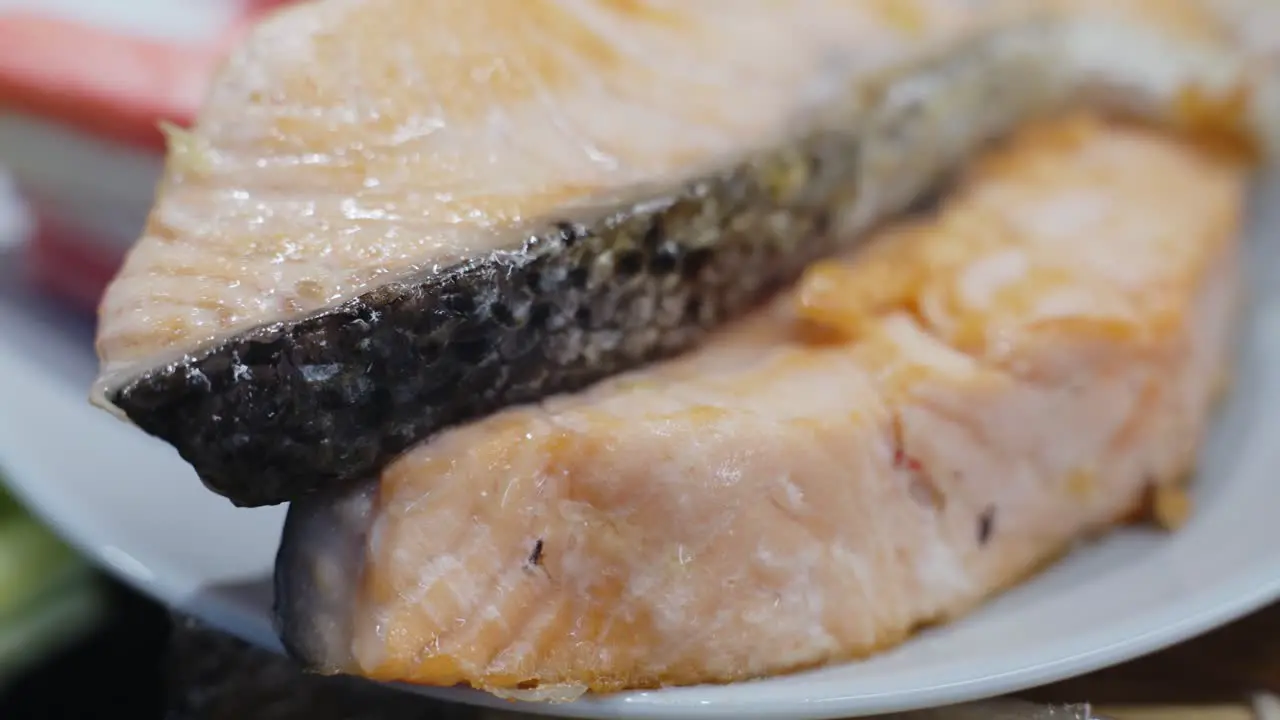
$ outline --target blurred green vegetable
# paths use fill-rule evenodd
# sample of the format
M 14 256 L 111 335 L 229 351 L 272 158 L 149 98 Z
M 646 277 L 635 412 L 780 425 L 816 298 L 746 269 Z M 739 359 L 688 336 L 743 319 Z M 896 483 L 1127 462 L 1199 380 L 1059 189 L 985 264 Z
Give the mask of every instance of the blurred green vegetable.
M 91 567 L 53 533 L 28 514 L 22 506 L 5 491 L 0 476 L 0 685 L 87 633 L 104 617 L 105 611 L 101 588 Z
M 22 512 L 22 509 L 15 499 L 5 491 L 3 474 L 0 474 L 0 520 L 13 513 Z
M 0 517 L 0 625 L 44 594 L 73 580 L 72 576 L 85 576 L 87 569 L 81 559 L 50 532 L 31 517 L 19 512 Z

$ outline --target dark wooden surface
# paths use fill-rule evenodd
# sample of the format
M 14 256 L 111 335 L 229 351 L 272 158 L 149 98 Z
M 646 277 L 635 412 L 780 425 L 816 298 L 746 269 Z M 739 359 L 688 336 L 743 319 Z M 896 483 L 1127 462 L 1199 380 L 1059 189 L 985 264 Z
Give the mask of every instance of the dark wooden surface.
M 23 679 L 0 697 L 0 718 L 80 719 L 101 717 L 182 720 L 481 720 L 479 711 L 429 701 L 355 681 L 304 676 L 285 661 L 179 620 L 173 623 L 163 610 L 117 585 L 112 595 L 114 621 L 104 630 Z M 1246 704 L 1258 691 L 1280 692 L 1280 608 L 1280 603 L 1234 624 L 1187 643 L 1127 664 L 1024 693 L 1020 696 L 1045 703 L 1088 702 L 1104 707 L 1128 706 L 1115 717 L 1158 720 L 1252 718 Z M 1130 716 L 1133 706 L 1149 706 Z
M 102 629 L 33 670 L 0 692 L 0 720 L 83 720 L 105 717 L 145 720 L 165 717 L 164 679 L 161 660 L 168 638 L 168 617 L 157 605 L 114 583 L 105 580 L 109 586 L 108 597 L 110 620 Z
M 1098 704 L 1208 704 L 1241 702 L 1258 692 L 1280 693 L 1280 603 L 1235 623 L 1191 641 L 1129 663 L 1027 692 L 1027 697 L 1043 700 L 1083 700 Z

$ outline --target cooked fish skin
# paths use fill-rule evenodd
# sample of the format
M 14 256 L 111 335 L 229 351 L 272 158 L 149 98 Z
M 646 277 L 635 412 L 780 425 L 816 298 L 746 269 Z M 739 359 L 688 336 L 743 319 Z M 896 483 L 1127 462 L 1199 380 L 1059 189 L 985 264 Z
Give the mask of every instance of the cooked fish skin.
M 148 232 L 103 300 L 99 340 L 103 371 L 94 400 L 175 447 L 210 488 L 245 506 L 279 503 L 369 477 L 419 440 L 445 427 L 515 404 L 585 387 L 604 377 L 689 349 L 714 328 L 744 312 L 796 278 L 806 265 L 854 241 L 875 222 L 906 207 L 975 149 L 1032 117 L 1078 102 L 1185 126 L 1183 92 L 1193 87 L 1220 107 L 1217 130 L 1252 138 L 1274 128 L 1270 90 L 1249 86 L 1248 65 L 1225 45 L 1091 15 L 1033 14 L 991 24 L 952 18 L 971 4 L 935 2 L 924 19 L 939 48 L 921 59 L 884 64 L 874 72 L 845 69 L 844 87 L 737 155 L 704 157 L 706 169 L 673 164 L 652 189 L 632 182 L 564 201 L 501 228 L 475 252 L 416 256 L 401 265 L 380 261 L 297 280 L 286 238 L 305 214 L 281 220 L 284 210 L 247 218 L 226 256 L 209 255 L 215 239 L 182 228 L 208 221 L 198 191 L 208 190 L 210 170 L 187 168 L 214 132 L 197 129 L 174 153 Z M 227 90 L 259 67 L 241 57 L 218 82 L 213 103 L 230 104 Z M 353 241 L 350 256 L 405 254 L 408 249 L 378 241 Z M 280 19 L 249 41 L 247 56 L 283 33 Z M 327 0 L 283 15 L 293 23 L 343 3 Z M 269 128 L 302 155 L 316 148 L 284 134 L 295 120 Z M 735 12 L 796 14 L 787 6 L 735 4 Z M 283 171 L 265 171 L 256 182 L 277 194 Z M 344 250 L 317 242 L 300 259 Z M 847 28 L 870 38 L 863 16 Z M 268 84 L 254 93 L 294 92 Z M 323 35 L 342 49 L 343 34 Z M 465 217 L 466 202 L 447 209 Z M 327 232 L 344 232 L 337 218 Z
M 1182 488 L 1229 365 L 1239 310 L 1239 230 L 1248 187 L 1247 170 L 1219 153 L 1152 129 L 1080 116 L 1030 127 L 976 161 L 933 216 L 896 222 L 876 231 L 864 248 L 812 266 L 796 287 L 683 356 L 611 378 L 588 390 L 506 410 L 442 432 L 394 461 L 374 486 L 292 504 L 277 560 L 278 628 L 289 652 L 317 672 L 430 685 L 467 684 L 501 694 L 532 685 L 559 694 L 737 681 L 861 657 L 899 643 L 922 625 L 954 618 L 1051 561 L 1077 541 L 1127 520 L 1152 491 Z

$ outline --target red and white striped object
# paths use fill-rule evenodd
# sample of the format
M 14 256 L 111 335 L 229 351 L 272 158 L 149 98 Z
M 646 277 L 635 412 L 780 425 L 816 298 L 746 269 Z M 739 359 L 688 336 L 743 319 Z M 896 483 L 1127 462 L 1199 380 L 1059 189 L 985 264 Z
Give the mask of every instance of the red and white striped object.
M 259 14 L 282 0 L 40 0 L 0 0 L 0 166 L 10 174 L 31 212 L 31 233 L 25 247 L 31 279 L 43 288 L 91 310 L 143 226 L 163 163 L 164 139 L 158 123 L 163 120 L 185 127 L 194 116 L 208 81 L 230 42 Z

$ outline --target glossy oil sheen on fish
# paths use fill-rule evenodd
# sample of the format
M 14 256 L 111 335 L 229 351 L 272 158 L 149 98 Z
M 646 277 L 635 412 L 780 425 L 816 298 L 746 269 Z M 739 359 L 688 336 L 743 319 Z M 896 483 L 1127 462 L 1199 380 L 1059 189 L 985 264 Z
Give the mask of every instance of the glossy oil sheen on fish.
M 167 166 L 145 233 L 103 299 L 98 345 L 102 369 L 93 400 L 173 445 L 209 487 L 244 506 L 277 503 L 368 477 L 431 433 L 516 403 L 534 401 L 682 351 L 794 280 L 808 264 L 854 242 L 875 222 L 906 207 L 985 143 L 1032 117 L 1078 102 L 1269 147 L 1275 94 L 1196 2 L 1119 2 L 1120 13 L 1103 4 L 906 0 L 899 2 L 728 0 L 693 3 L 653 0 L 318 0 L 281 11 L 251 33 L 216 79 L 193 131 L 172 136 Z
M 433 685 L 467 684 L 500 693 L 536 687 L 542 698 L 569 699 L 574 693 L 745 680 L 867 655 L 902 641 L 917 627 L 953 618 L 1051 561 L 1078 539 L 1126 520 L 1153 495 L 1162 521 L 1175 526 L 1182 516 L 1160 510 L 1179 496 L 1228 366 L 1239 305 L 1239 232 L 1248 172 L 1221 154 L 1155 131 L 1085 116 L 1033 126 L 975 162 L 934 214 L 885 225 L 859 250 L 811 266 L 797 287 L 678 358 L 606 380 L 585 391 L 507 410 L 446 430 L 403 455 L 374 482 L 338 500 L 315 497 L 291 504 L 277 565 L 277 603 L 282 636 L 293 654 L 318 671 Z

